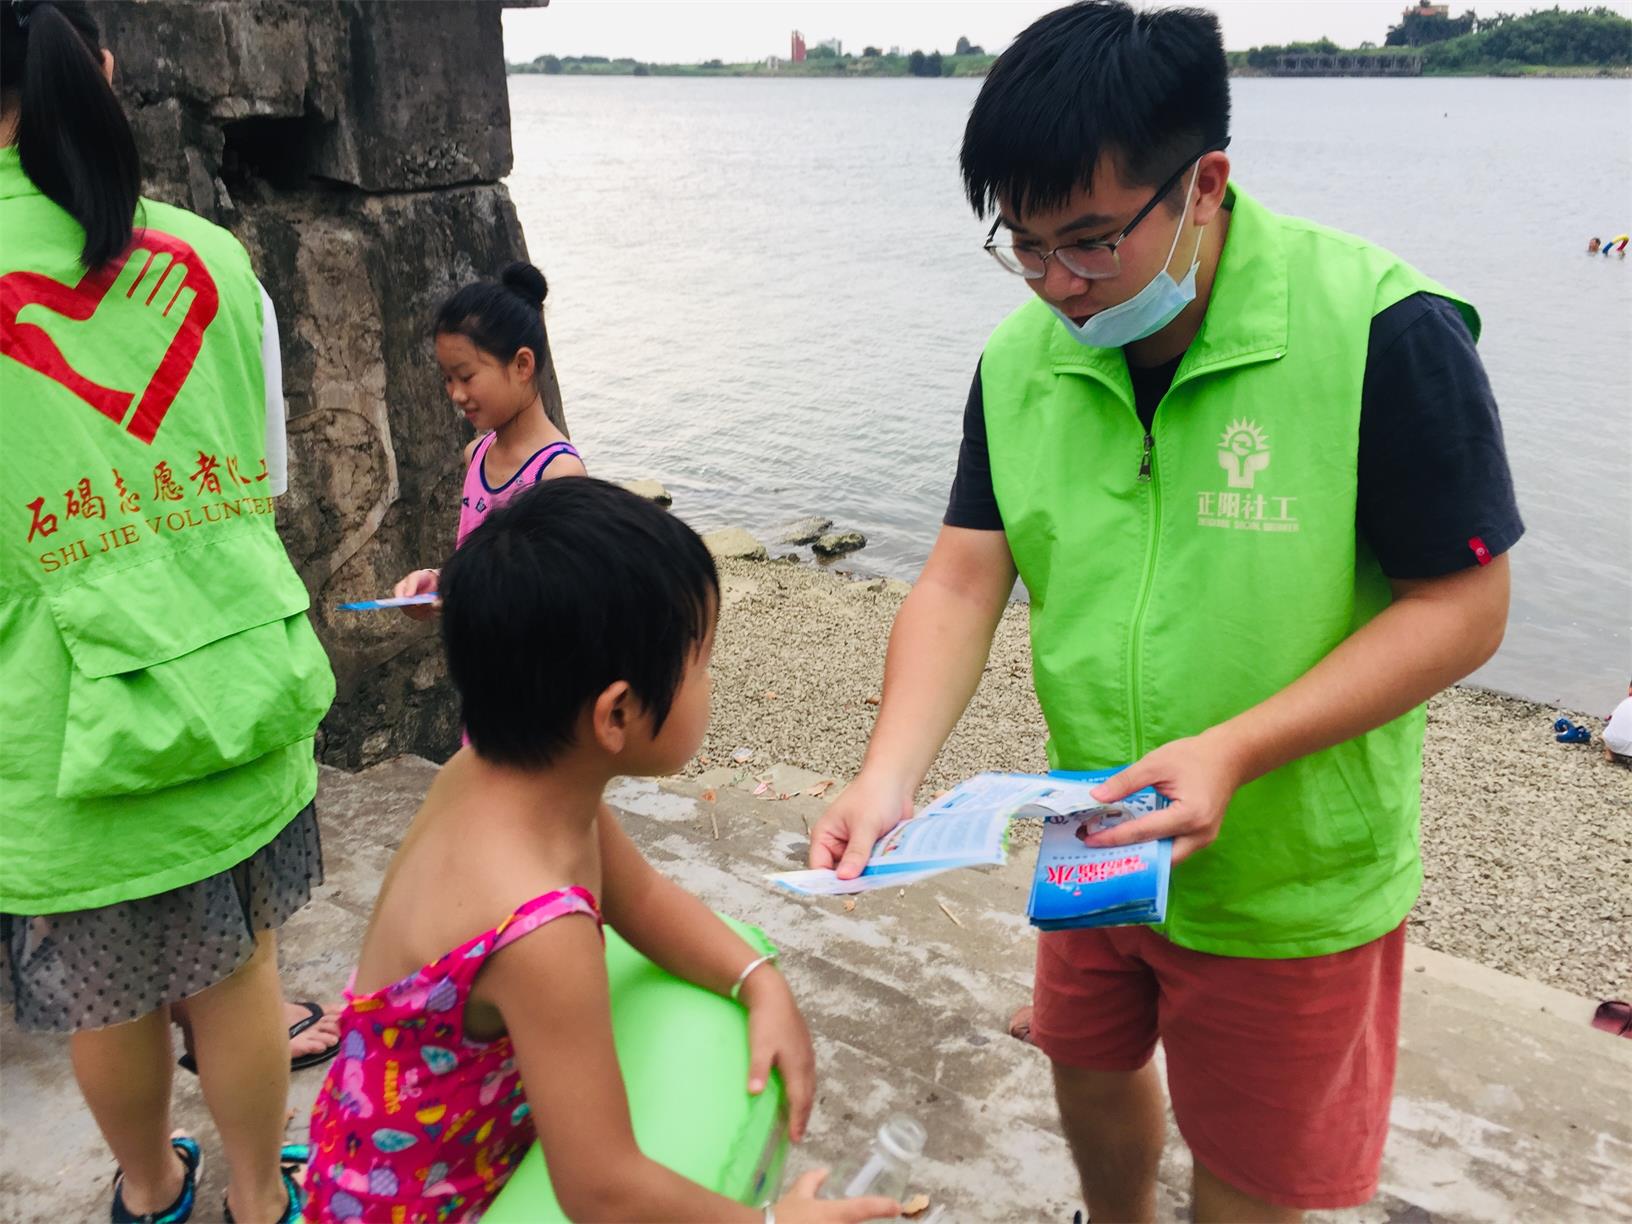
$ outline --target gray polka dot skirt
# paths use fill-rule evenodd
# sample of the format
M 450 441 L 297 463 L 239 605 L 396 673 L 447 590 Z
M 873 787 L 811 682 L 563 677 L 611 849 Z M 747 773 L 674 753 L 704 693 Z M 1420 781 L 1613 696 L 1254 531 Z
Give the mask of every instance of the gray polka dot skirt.
M 323 880 L 321 845 L 314 807 L 309 804 L 268 844 L 232 868 L 176 889 L 98 908 L 35 916 L 0 913 L 0 1001 L 15 1008 L 16 1023 L 25 1030 L 59 1032 L 99 1028 L 134 1020 L 227 979 L 252 957 L 258 932 L 277 928 L 310 899 L 312 888 Z

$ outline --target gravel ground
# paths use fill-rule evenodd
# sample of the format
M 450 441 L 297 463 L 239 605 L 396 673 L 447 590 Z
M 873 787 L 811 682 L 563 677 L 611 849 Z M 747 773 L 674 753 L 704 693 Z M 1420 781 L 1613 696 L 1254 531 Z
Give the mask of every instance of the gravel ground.
M 1557 709 L 1486 692 L 1452 688 L 1430 702 L 1424 781 L 1425 889 L 1409 921 L 1412 939 L 1436 949 L 1587 996 L 1627 998 L 1632 977 L 1632 771 L 1603 761 L 1600 747 L 1555 744 L 1551 728 Z M 714 664 L 715 687 L 713 723 L 691 775 L 727 763 L 739 747 L 753 750 L 752 771 L 787 762 L 845 781 L 859 766 L 876 712 L 888 632 L 906 588 L 898 582 L 852 580 L 803 565 L 729 561 L 721 563 L 724 603 Z M 1043 722 L 1030 685 L 1025 608 L 1015 604 L 1001 623 L 980 689 L 925 782 L 925 796 L 981 769 L 1045 769 Z

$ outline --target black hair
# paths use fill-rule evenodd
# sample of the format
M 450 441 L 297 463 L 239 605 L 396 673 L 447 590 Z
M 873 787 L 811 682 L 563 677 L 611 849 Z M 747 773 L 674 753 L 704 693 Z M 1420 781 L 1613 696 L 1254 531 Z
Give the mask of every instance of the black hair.
M 0 0 L 0 93 L 18 96 L 19 114 L 16 141 L 22 170 L 40 191 L 74 217 L 86 233 L 80 260 L 87 269 L 96 269 L 123 252 L 130 243 L 140 189 L 141 167 L 134 136 L 122 107 L 102 71 L 100 31 L 85 0 Z
M 1123 177 L 1131 182 L 1155 187 L 1201 151 L 1223 146 L 1229 136 L 1229 70 L 1215 14 L 1191 7 L 1138 11 L 1121 0 L 1085 0 L 1045 15 L 1022 32 L 992 66 L 971 111 L 962 143 L 961 166 L 968 201 L 982 217 L 1005 200 L 1018 214 L 1062 206 L 1075 188 L 1091 190 L 1094 171 L 1103 153 L 1113 154 Z
M 547 354 L 547 339 L 541 310 L 549 288 L 543 273 L 529 262 L 514 262 L 504 267 L 497 281 L 480 281 L 464 286 L 444 301 L 437 311 L 433 334 L 464 335 L 479 349 L 506 363 L 512 360 L 522 347 L 531 349 L 536 369 L 543 370 Z
M 541 481 L 495 511 L 473 531 L 440 573 L 442 635 L 452 680 L 460 695 L 464 725 L 477 754 L 494 762 L 537 768 L 548 764 L 572 744 L 580 713 L 606 688 L 622 679 L 661 729 L 692 655 L 708 637 L 717 615 L 720 588 L 713 558 L 694 531 L 657 505 L 612 484 L 588 476 Z

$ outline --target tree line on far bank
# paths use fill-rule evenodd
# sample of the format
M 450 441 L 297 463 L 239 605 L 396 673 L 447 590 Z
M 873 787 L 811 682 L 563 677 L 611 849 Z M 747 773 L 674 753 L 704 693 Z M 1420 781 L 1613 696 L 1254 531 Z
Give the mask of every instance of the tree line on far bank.
M 1607 7 L 1568 11 L 1556 8 L 1521 15 L 1500 12 L 1484 19 L 1469 11 L 1454 19 L 1424 7 L 1407 11 L 1399 25 L 1389 28 L 1386 44 L 1363 43 L 1357 48 L 1344 49 L 1329 39 L 1259 47 L 1228 54 L 1232 70 L 1272 71 L 1281 55 L 1301 53 L 1358 55 L 1416 53 L 1424 57 L 1424 74 L 1516 74 L 1535 69 L 1626 70 L 1632 67 L 1632 21 Z M 811 47 L 803 64 L 779 58 L 745 63 L 727 63 L 715 58 L 698 64 L 646 63 L 627 57 L 541 55 L 529 63 L 508 65 L 510 73 L 664 76 L 785 75 L 863 77 L 912 76 L 929 78 L 984 75 L 996 57 L 961 36 L 953 53 L 915 51 L 891 55 L 870 44 L 858 56 L 824 44 Z
M 1283 54 L 1422 54 L 1425 74 L 1521 72 L 1528 68 L 1626 68 L 1632 65 L 1632 21 L 1607 7 L 1567 11 L 1556 7 L 1519 16 L 1502 12 L 1482 19 L 1470 10 L 1457 19 L 1431 12 L 1426 6 L 1406 12 L 1400 24 L 1390 28 L 1384 46 L 1363 42 L 1359 48 L 1343 49 L 1329 39 L 1252 48 L 1249 52 L 1230 52 L 1232 67 L 1271 70 Z
M 880 77 L 888 76 L 941 77 L 984 75 L 995 57 L 961 36 L 953 52 L 915 50 L 902 54 L 889 54 L 875 46 L 866 46 L 859 56 L 824 44 L 808 48 L 806 61 L 798 64 L 781 57 L 744 63 L 727 63 L 715 58 L 696 64 L 647 63 L 627 57 L 541 55 L 530 62 L 507 65 L 511 73 L 557 75 L 794 75 Z

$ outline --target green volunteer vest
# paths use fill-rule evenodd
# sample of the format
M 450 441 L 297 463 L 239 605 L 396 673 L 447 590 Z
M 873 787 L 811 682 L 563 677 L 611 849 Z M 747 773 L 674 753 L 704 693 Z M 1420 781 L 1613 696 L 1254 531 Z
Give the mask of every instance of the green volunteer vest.
M 308 596 L 277 538 L 266 479 L 260 294 L 245 251 L 229 233 L 187 212 L 144 199 L 131 252 L 92 274 L 78 264 L 83 230 L 24 176 L 14 147 L 0 150 L 0 676 L 0 911 L 34 914 L 100 906 L 175 888 L 231 867 L 272 839 L 315 794 L 314 730 L 333 698 L 333 677 L 307 617 Z
M 1418 291 L 1452 296 L 1390 254 L 1356 238 L 1268 211 L 1232 187 L 1231 221 L 1204 321 L 1156 414 L 1147 449 L 1123 353 L 1077 344 L 1040 301 L 1028 302 L 997 328 L 983 353 L 982 380 L 994 488 L 1011 552 L 1029 591 L 1035 685 L 1050 733 L 1049 759 L 1056 769 L 1109 768 L 1228 719 L 1295 681 L 1391 601 L 1390 587 L 1356 529 L 1357 437 L 1370 325 L 1375 313 Z M 1420 707 L 1379 729 L 1286 766 L 1242 788 L 1231 803 L 1217 842 L 1174 868 L 1165 935 L 1177 944 L 1210 953 L 1265 958 L 1319 955 L 1358 946 L 1398 926 L 1421 886 L 1418 835 L 1424 710 Z M 1477 337 L 1478 316 L 1457 302 Z

